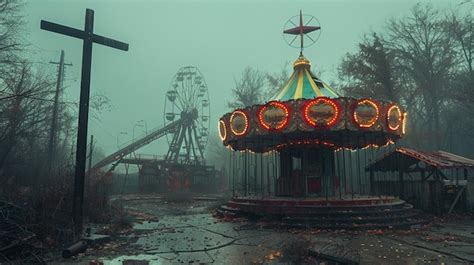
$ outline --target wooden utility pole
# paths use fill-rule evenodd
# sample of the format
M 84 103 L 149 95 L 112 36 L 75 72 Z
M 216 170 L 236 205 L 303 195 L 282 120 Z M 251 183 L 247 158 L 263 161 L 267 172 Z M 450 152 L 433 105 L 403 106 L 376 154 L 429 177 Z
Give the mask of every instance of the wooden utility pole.
M 57 136 L 57 129 L 58 131 L 57 125 L 59 104 L 58 102 L 60 93 L 63 87 L 64 75 L 65 66 L 72 66 L 72 64 L 68 64 L 64 63 L 64 59 L 65 55 L 64 50 L 61 50 L 61 53 L 59 62 L 49 62 L 52 64 L 57 64 L 58 66 L 57 80 L 56 84 L 56 88 L 53 106 L 53 111 L 51 121 L 50 133 L 49 138 L 47 156 L 48 154 L 48 167 L 47 174 L 49 174 L 48 179 L 50 179 L 53 172 L 52 169 L 53 162 L 55 159 L 56 144 Z
M 92 134 L 91 136 L 90 141 L 89 154 L 88 169 L 87 173 L 88 171 L 88 178 L 90 178 L 91 171 L 91 167 L 93 151 L 93 142 L 94 138 Z
M 84 30 L 77 29 L 42 20 L 41 21 L 41 29 L 65 35 L 83 40 L 82 68 L 81 77 L 81 83 L 79 109 L 78 130 L 77 136 L 76 159 L 74 185 L 73 218 L 76 236 L 80 236 L 82 232 L 83 203 L 84 183 L 86 160 L 87 144 L 88 114 L 89 109 L 90 87 L 91 71 L 92 49 L 93 42 L 106 46 L 126 51 L 128 51 L 128 44 L 101 36 L 93 33 L 94 19 L 94 11 L 90 9 L 86 9 L 85 22 Z

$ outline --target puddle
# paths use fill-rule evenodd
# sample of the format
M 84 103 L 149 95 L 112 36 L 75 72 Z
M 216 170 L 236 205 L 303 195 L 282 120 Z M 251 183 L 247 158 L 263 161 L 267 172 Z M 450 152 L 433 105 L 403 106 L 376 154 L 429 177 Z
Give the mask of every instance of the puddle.
M 147 255 L 142 254 L 142 255 L 125 256 L 121 256 L 110 260 L 104 260 L 104 265 L 113 265 L 132 264 L 143 264 L 154 265 L 169 264 L 169 261 L 160 257 L 156 255 Z M 140 261 L 147 261 L 145 262 L 138 262 Z M 135 261 L 135 263 L 133 262 L 131 261 Z
M 140 223 L 136 223 L 133 225 L 133 229 L 136 230 L 155 230 L 160 228 L 164 226 L 160 222 L 152 221 L 144 221 Z

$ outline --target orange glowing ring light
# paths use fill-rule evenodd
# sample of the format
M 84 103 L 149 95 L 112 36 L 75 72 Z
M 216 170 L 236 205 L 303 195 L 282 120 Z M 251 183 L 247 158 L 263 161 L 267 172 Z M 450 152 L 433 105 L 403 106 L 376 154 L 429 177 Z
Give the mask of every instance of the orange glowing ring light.
M 239 109 L 240 110 L 235 110 L 231 115 L 229 120 L 230 126 L 230 128 L 233 134 L 237 136 L 243 136 L 248 132 L 249 128 L 249 116 L 245 110 Z M 233 122 L 234 118 L 238 115 L 242 115 L 244 118 L 244 124 L 245 122 L 244 129 L 241 131 L 236 131 L 233 125 Z
M 258 111 L 258 119 L 259 123 L 264 129 L 269 130 L 282 130 L 288 125 L 290 117 L 290 109 L 287 105 L 277 101 L 271 101 L 266 104 L 261 106 Z M 268 108 L 269 106 L 273 106 L 275 107 L 283 110 L 285 114 L 285 118 L 283 122 L 277 126 L 273 127 L 264 120 L 263 114 L 264 110 Z
M 219 135 L 222 141 L 225 141 L 227 138 L 227 127 L 224 120 L 220 119 L 219 122 L 218 127 Z
M 403 114 L 400 108 L 400 107 L 395 104 L 392 104 L 388 109 L 386 118 L 387 126 L 390 130 L 395 131 L 400 128 L 400 126 L 403 120 Z M 398 115 L 398 119 L 397 124 L 396 126 L 391 126 L 390 121 L 390 114 L 393 112 L 391 111 L 396 111 Z
M 356 102 L 353 106 L 352 112 L 352 116 L 353 122 L 361 128 L 367 128 L 365 129 L 372 127 L 378 120 L 380 116 L 380 109 L 376 101 L 369 99 L 365 98 L 367 99 L 361 99 Z M 364 124 L 359 121 L 357 117 L 356 108 L 359 106 L 367 103 L 372 106 L 375 110 L 375 116 L 368 124 Z
M 329 128 L 336 124 L 338 121 L 341 115 L 341 108 L 340 104 L 336 101 L 332 99 L 325 97 L 317 97 L 317 98 L 310 100 L 306 102 L 303 108 L 303 116 L 306 123 L 314 127 L 316 127 L 320 126 L 315 120 L 310 117 L 308 113 L 310 108 L 315 105 L 321 102 L 325 103 L 333 108 L 335 113 L 334 114 L 332 118 L 324 125 L 324 127 Z

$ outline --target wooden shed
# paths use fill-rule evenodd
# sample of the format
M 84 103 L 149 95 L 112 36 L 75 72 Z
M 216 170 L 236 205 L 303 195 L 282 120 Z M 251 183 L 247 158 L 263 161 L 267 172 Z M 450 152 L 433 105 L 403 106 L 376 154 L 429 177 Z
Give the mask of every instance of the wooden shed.
M 446 212 L 451 212 L 456 209 L 462 211 L 472 211 L 474 204 L 474 160 L 443 151 L 434 151 L 430 152 L 414 150 L 407 148 L 398 148 L 386 154 L 367 166 L 366 171 L 370 172 L 370 192 L 374 195 L 380 194 L 393 195 L 397 195 L 401 198 L 411 203 L 416 207 L 424 210 L 437 213 Z

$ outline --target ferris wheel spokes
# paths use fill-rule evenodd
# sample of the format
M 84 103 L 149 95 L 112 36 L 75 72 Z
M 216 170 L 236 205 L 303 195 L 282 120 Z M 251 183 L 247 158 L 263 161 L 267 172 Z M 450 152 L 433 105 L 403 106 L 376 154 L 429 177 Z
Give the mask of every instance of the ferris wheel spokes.
M 174 133 L 170 133 L 167 137 L 170 148 L 167 155 L 167 160 L 174 162 L 182 161 L 184 163 L 199 163 L 204 160 L 204 150 L 207 144 L 209 135 L 208 131 L 210 124 L 210 108 L 208 91 L 206 83 L 203 76 L 197 68 L 188 66 L 180 69 L 173 79 L 169 88 L 166 94 L 165 101 L 164 120 L 165 124 L 169 123 L 175 120 L 179 117 L 183 123 L 176 129 Z

